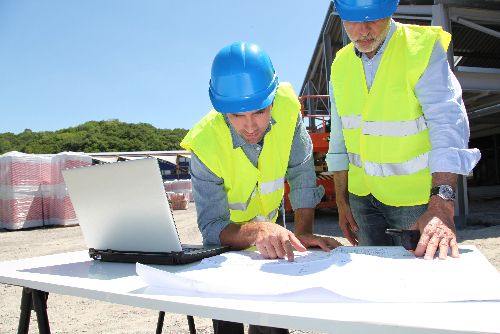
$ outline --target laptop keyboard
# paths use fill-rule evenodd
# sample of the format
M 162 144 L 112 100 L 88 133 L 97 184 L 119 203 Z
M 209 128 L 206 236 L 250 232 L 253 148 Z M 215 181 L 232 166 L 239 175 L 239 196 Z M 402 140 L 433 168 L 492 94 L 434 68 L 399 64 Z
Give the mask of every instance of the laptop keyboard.
M 199 252 L 203 250 L 202 248 L 190 247 L 184 247 L 182 248 L 183 252 Z

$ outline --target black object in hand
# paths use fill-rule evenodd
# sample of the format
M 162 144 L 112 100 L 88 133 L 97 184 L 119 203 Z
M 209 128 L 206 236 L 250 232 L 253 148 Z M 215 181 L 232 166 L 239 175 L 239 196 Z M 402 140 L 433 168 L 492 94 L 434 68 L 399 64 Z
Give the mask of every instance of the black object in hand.
M 401 239 L 402 246 L 407 250 L 412 251 L 416 249 L 418 242 L 420 238 L 420 231 L 418 230 L 411 230 L 391 229 L 386 229 L 386 234 L 393 235 L 398 235 Z

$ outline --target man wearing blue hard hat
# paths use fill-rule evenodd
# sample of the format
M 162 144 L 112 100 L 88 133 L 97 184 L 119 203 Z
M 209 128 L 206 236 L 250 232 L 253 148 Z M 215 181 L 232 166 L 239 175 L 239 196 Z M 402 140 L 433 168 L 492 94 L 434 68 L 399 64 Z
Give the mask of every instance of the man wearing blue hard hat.
M 207 114 L 191 129 L 183 140 L 181 146 L 192 152 L 190 170 L 199 226 L 205 244 L 217 244 L 228 245 L 235 249 L 244 249 L 255 245 L 264 258 L 286 258 L 291 262 L 294 258 L 293 250 L 304 251 L 309 247 L 319 247 L 326 251 L 341 245 L 334 239 L 313 234 L 314 208 L 324 194 L 324 188 L 317 187 L 313 160 L 311 140 L 302 121 L 299 102 L 290 84 L 279 81 L 269 56 L 257 45 L 244 42 L 236 42 L 221 49 L 213 59 L 209 89 L 209 95 L 214 109 Z M 290 200 L 295 213 L 295 224 L 294 233 L 275 223 L 283 199 L 285 177 L 290 185 Z M 214 320 L 214 333 L 243 333 L 243 324 Z M 249 333 L 289 333 L 286 329 L 272 328 L 250 325 Z
M 326 159 L 330 170 L 334 172 L 334 178 L 340 225 L 345 236 L 354 245 L 393 245 L 401 242 L 386 233 L 388 229 L 393 233 L 419 229 L 421 236 L 414 254 L 431 260 L 437 255 L 442 259 L 459 256 L 454 219 L 454 201 L 458 175 L 468 175 L 481 156 L 477 149 L 468 149 L 469 125 L 461 94 L 461 88 L 448 63 L 446 52 L 452 36 L 438 27 L 398 24 L 392 18 L 399 0 L 333 0 L 351 43 L 338 51 L 331 68 L 331 96 L 332 126 L 329 152 Z

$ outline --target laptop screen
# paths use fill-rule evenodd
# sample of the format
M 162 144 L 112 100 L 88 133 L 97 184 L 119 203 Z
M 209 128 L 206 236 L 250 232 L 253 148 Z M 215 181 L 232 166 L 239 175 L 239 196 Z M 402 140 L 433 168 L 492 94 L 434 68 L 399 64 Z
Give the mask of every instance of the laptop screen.
M 164 187 L 157 160 L 153 158 L 141 159 L 62 170 L 63 176 L 86 243 L 89 248 L 122 251 L 153 252 L 164 252 L 181 251 L 182 249 Z

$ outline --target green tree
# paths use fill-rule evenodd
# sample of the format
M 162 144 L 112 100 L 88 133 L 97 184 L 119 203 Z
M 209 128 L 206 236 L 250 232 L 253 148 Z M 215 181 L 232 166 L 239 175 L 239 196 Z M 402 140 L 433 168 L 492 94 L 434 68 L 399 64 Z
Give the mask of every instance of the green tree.
M 159 129 L 147 123 L 134 124 L 121 122 L 116 119 L 104 121 L 90 121 L 77 126 L 51 132 L 36 132 L 26 129 L 17 135 L 9 132 L 0 134 L 0 154 L 11 151 L 18 151 L 26 153 L 43 154 L 52 154 L 67 151 L 92 153 L 93 152 L 116 152 L 139 151 L 153 151 L 176 150 L 181 149 L 180 142 L 187 133 L 187 129 Z

